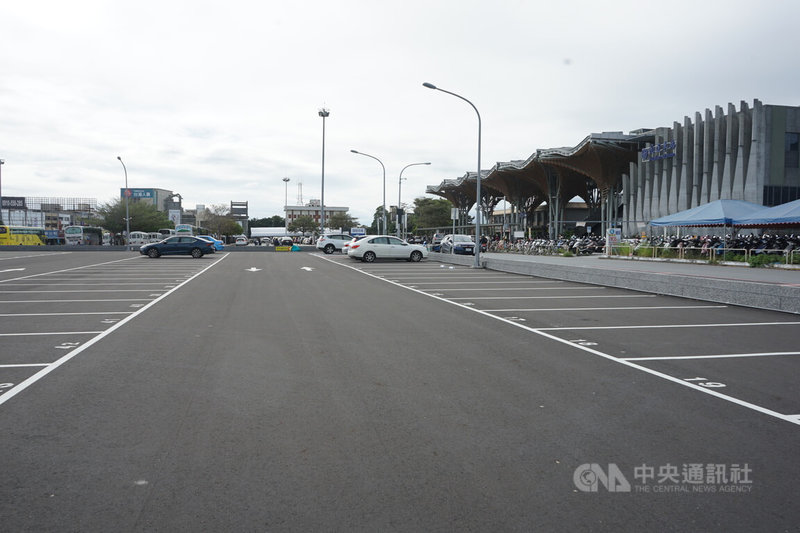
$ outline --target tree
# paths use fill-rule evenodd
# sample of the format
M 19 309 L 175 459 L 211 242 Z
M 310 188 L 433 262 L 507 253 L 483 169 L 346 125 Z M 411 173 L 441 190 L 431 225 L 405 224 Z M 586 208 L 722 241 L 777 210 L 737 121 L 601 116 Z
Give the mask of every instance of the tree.
M 220 221 L 220 228 L 219 235 L 243 235 L 243 229 L 241 225 L 237 222 L 231 219 L 227 218 L 221 218 Z
M 288 225 L 288 230 L 291 232 L 299 232 L 304 234 L 307 232 L 311 232 L 315 231 L 318 227 L 317 223 L 312 216 L 306 215 L 302 216 L 299 216 L 292 222 Z
M 214 204 L 207 208 L 203 220 L 203 224 L 215 234 L 219 236 L 241 234 L 243 231 L 235 232 L 225 231 L 226 227 L 228 221 L 233 221 L 229 217 L 230 213 L 229 206 L 225 204 Z M 232 229 L 231 227 L 227 227 L 228 231 Z
M 347 213 L 337 212 L 330 216 L 326 221 L 328 228 L 340 228 L 346 231 L 350 228 L 358 225 L 358 221 Z
M 451 215 L 452 203 L 445 199 L 434 199 L 421 197 L 414 200 L 414 232 L 419 228 L 427 228 L 446 227 L 452 224 Z
M 155 232 L 163 228 L 172 228 L 173 224 L 166 213 L 160 211 L 153 205 L 138 201 L 128 203 L 131 231 Z M 98 207 L 96 223 L 114 233 L 121 233 L 127 230 L 125 218 L 126 204 L 122 199 L 116 199 Z
M 249 223 L 249 227 L 283 227 L 285 223 L 285 219 L 278 215 L 274 215 L 271 217 L 257 219 L 257 218 L 250 219 Z
M 379 231 L 379 225 L 382 226 L 383 222 L 383 205 L 377 207 L 374 214 L 372 223 L 370 227 L 370 231 L 377 234 Z M 388 228 L 381 228 L 382 234 L 392 234 L 395 230 L 395 225 L 393 220 L 389 211 L 387 209 L 386 218 Z

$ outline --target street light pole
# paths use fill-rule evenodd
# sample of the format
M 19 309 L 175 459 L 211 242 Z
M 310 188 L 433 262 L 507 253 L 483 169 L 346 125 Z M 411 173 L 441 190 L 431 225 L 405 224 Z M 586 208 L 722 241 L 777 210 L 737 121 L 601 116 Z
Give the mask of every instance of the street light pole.
M 370 158 L 374 159 L 379 162 L 383 170 L 383 193 L 382 216 L 382 220 L 383 234 L 388 233 L 387 219 L 386 214 L 386 174 L 385 167 L 381 160 L 374 156 L 351 149 L 351 152 L 357 154 L 366 156 Z
M 2 210 L 2 179 L 1 181 L 2 165 L 6 162 L 2 159 L 0 159 L 0 223 L 3 223 Z
M 287 177 L 282 178 L 282 180 L 285 184 L 285 202 L 284 206 L 285 218 L 285 232 L 288 236 L 288 183 L 291 179 Z
M 123 167 L 125 176 L 125 191 L 124 191 L 126 206 L 126 236 L 125 241 L 126 245 L 126 249 L 130 249 L 129 241 L 130 235 L 130 227 L 129 204 L 129 198 L 130 192 L 128 188 L 128 183 L 127 170 L 125 165 L 120 156 L 117 157 Z
M 318 113 L 323 120 L 322 154 L 322 168 L 321 191 L 321 205 L 320 228 L 320 236 L 324 235 L 325 221 L 324 183 L 325 175 L 325 119 L 329 116 L 330 112 L 327 108 L 321 108 Z
M 480 233 L 481 217 L 481 117 L 475 105 L 467 99 L 457 94 L 437 87 L 430 83 L 426 82 L 422 85 L 427 88 L 437 90 L 454 96 L 468 103 L 476 112 L 478 119 L 478 153 L 477 160 L 476 213 L 475 234 L 476 244 L 475 242 L 474 268 L 480 268 L 480 262 L 479 258 L 480 250 L 480 241 L 481 237 Z
M 397 206 L 398 210 L 401 208 L 401 193 L 402 181 L 408 178 L 403 178 L 402 175 L 404 170 L 412 166 L 423 165 L 430 165 L 430 162 L 423 162 L 419 163 L 414 163 L 407 165 L 401 170 L 399 179 L 398 190 L 398 202 Z M 400 216 L 398 211 L 397 222 L 397 237 L 402 238 L 400 226 Z

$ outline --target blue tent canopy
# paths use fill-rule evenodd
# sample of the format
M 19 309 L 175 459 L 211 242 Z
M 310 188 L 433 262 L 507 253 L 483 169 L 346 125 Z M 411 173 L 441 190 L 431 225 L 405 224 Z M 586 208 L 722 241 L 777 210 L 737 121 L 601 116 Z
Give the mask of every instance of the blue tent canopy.
M 730 226 L 735 224 L 735 220 L 763 211 L 764 207 L 754 203 L 737 200 L 718 200 L 688 210 L 651 220 L 650 225 L 659 227 L 672 226 L 693 226 L 697 227 L 720 226 Z
M 754 227 L 777 226 L 793 225 L 800 226 L 800 199 L 773 207 L 764 209 L 751 215 L 738 218 L 734 221 L 734 225 L 741 226 Z

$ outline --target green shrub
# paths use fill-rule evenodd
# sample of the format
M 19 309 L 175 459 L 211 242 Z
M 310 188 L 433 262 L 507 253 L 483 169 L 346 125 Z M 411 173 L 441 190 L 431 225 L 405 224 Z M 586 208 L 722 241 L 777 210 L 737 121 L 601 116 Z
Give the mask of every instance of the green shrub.
M 569 251 L 565 251 L 562 255 L 564 257 L 574 257 L 574 255 L 573 253 Z
M 661 258 L 668 259 L 676 258 L 678 255 L 677 250 L 671 249 L 667 248 L 669 249 L 664 249 L 661 254 Z
M 726 252 L 723 257 L 723 261 L 743 262 L 747 260 L 746 256 L 742 254 L 738 254 L 734 252 Z
M 748 262 L 751 267 L 760 267 L 774 263 L 782 261 L 782 257 L 775 255 L 762 254 L 760 255 L 751 256 Z

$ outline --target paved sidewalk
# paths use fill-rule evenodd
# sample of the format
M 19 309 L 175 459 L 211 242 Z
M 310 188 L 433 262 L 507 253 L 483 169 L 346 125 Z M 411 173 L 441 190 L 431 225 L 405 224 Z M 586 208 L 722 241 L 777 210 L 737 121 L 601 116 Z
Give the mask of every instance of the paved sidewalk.
M 599 285 L 631 289 L 646 292 L 686 297 L 701 300 L 795 313 L 800 314 L 800 270 L 698 264 L 670 261 L 636 260 L 625 258 L 606 258 L 598 255 L 569 257 L 494 253 L 485 253 L 480 256 L 481 265 L 489 269 Z M 465 265 L 473 265 L 474 257 L 431 253 L 430 258 Z

